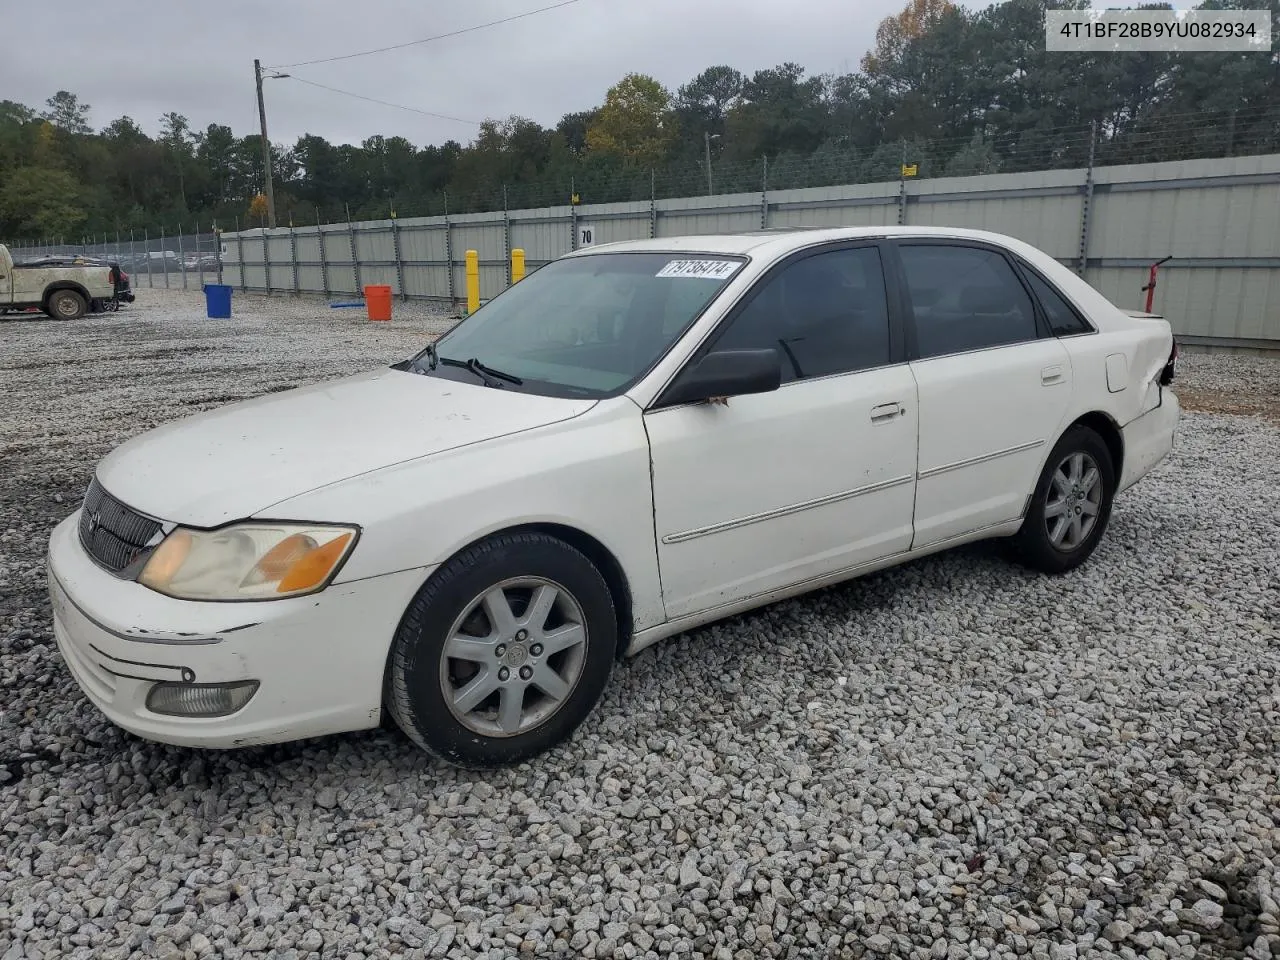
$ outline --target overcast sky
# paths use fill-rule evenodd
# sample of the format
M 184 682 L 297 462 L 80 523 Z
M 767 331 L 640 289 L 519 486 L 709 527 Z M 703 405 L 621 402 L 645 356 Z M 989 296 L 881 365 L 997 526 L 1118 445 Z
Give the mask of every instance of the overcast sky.
M 852 71 L 873 41 L 879 19 L 902 8 L 906 0 L 578 0 L 570 6 L 490 29 L 383 54 L 293 69 L 297 76 L 367 96 L 473 121 L 519 114 L 552 126 L 564 113 L 593 107 L 626 71 L 652 74 L 673 90 L 711 64 L 728 63 L 747 73 L 792 59 L 814 73 Z M 0 97 L 40 108 L 53 92 L 66 88 L 92 107 L 90 121 L 97 130 L 125 113 L 154 135 L 161 113 L 173 110 L 186 115 L 197 130 L 213 122 L 228 124 L 240 136 L 257 130 L 252 60 L 275 66 L 360 51 L 443 33 L 551 5 L 556 0 L 166 0 L 62 0 L 56 3 L 23 2 L 6 14 L 4 56 L 0 58 Z M 403 136 L 418 144 L 471 140 L 477 127 L 368 103 L 280 78 L 266 83 L 269 130 L 272 142 L 291 143 L 306 132 L 353 144 L 375 134 Z

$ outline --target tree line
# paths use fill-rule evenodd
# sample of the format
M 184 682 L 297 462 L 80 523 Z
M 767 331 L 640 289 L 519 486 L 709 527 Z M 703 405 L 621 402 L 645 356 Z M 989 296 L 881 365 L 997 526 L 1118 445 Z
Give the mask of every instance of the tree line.
M 714 192 L 896 179 L 905 161 L 922 177 L 1079 166 L 1096 150 L 1100 162 L 1127 162 L 1280 150 L 1280 53 L 1046 53 L 1043 17 L 1047 8 L 1088 8 L 1088 1 L 1008 0 L 978 11 L 942 0 L 912 0 L 902 12 L 884 20 L 856 73 L 816 76 L 792 62 L 747 74 L 729 65 L 711 66 L 672 92 L 648 75 L 628 74 L 591 110 L 567 114 L 552 128 L 520 116 L 484 122 L 472 142 L 418 146 L 399 136 L 372 136 L 358 145 L 335 144 L 313 134 L 271 148 L 278 217 L 282 224 L 477 211 L 580 201 L 595 202 L 696 194 L 708 191 L 707 152 Z M 149 136 L 127 115 L 94 130 L 88 105 L 71 92 L 59 91 L 40 109 L 0 100 L 0 238 L 67 237 L 217 222 L 223 229 L 260 222 L 263 163 L 260 138 L 214 123 L 198 131 L 178 112 L 163 115 L 158 137 Z M 1256 8 L 1256 0 L 1205 0 L 1201 9 Z M 1269 0 L 1275 34 L 1280 36 L 1280 0 Z

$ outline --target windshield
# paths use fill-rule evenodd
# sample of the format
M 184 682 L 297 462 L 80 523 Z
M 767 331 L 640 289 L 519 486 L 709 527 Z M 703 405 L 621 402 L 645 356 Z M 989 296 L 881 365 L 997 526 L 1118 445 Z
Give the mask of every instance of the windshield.
M 603 396 L 622 390 L 647 371 L 713 300 L 745 262 L 739 257 L 647 252 L 586 255 L 554 261 L 532 273 L 454 328 L 436 343 L 439 373 L 460 376 L 457 366 L 475 360 L 497 378 L 477 373 L 476 378 L 493 386 L 559 396 Z

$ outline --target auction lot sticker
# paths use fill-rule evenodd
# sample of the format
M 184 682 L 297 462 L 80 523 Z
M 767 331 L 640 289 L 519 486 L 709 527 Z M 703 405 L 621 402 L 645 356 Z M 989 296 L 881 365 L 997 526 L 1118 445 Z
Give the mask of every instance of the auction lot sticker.
M 702 259 L 683 259 L 670 261 L 654 276 L 661 278 L 672 277 L 725 280 L 732 276 L 743 265 L 737 261 Z

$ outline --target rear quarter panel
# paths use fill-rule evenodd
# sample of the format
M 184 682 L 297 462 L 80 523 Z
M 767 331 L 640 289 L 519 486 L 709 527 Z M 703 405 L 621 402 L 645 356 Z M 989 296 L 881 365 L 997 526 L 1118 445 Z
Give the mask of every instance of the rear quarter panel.
M 1092 334 L 1062 339 L 1071 359 L 1076 396 L 1072 399 L 1076 418 L 1093 411 L 1105 412 L 1119 427 L 1123 427 L 1160 403 L 1159 377 L 1172 349 L 1172 333 L 1166 320 L 1134 319 L 1118 315 L 1107 324 L 1111 328 Z
M 1127 315 L 1077 274 L 1042 251 L 1020 241 L 1007 239 L 1006 245 L 1037 269 L 1091 321 L 1097 333 L 1061 338 L 1071 359 L 1074 390 L 1071 415 L 1067 423 L 1093 411 L 1106 413 L 1121 428 L 1159 403 L 1160 391 L 1157 380 L 1172 350 L 1173 338 L 1169 322 L 1159 318 L 1136 318 Z M 1107 379 L 1108 357 L 1112 358 L 1112 378 Z

